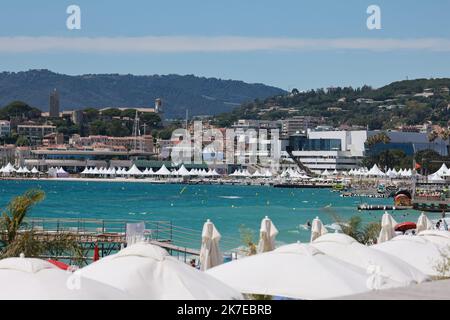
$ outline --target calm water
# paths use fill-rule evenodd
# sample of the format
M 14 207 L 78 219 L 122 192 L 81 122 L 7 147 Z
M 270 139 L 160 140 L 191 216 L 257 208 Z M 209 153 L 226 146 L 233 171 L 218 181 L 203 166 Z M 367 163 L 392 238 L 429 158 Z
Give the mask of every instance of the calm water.
M 31 188 L 40 188 L 46 192 L 46 199 L 32 210 L 31 215 L 37 217 L 80 218 L 88 218 L 138 220 L 170 220 L 175 225 L 200 230 L 204 222 L 208 218 L 212 220 L 225 239 L 235 244 L 240 244 L 239 226 L 243 225 L 253 230 L 256 239 L 261 219 L 268 214 L 279 230 L 278 241 L 286 243 L 298 241 L 308 241 L 309 232 L 298 226 L 319 216 L 326 225 L 334 221 L 330 213 L 338 214 L 341 218 L 348 218 L 354 215 L 361 215 L 364 221 L 380 220 L 382 212 L 357 212 L 356 207 L 361 201 L 373 204 L 391 204 L 393 199 L 343 198 L 329 190 L 321 189 L 281 189 L 269 187 L 255 186 L 188 185 L 104 182 L 35 181 L 0 181 L 0 204 L 2 209 L 11 198 Z M 396 211 L 393 216 L 399 221 L 416 221 L 419 213 L 412 211 Z

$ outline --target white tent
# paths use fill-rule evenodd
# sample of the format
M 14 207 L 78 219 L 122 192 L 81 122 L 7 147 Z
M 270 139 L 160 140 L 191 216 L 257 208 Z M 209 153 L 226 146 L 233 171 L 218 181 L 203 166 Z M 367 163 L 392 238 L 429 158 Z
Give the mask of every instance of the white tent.
M 379 169 L 379 168 L 375 163 L 373 166 L 367 173 L 368 176 L 385 176 L 385 173 Z
M 277 236 L 278 232 L 277 228 L 275 226 L 271 220 L 270 220 L 267 215 L 261 222 L 260 233 L 260 239 L 258 245 L 258 253 L 261 253 L 271 251 L 275 249 L 275 237 Z
M 379 235 L 377 243 L 381 243 L 389 240 L 395 237 L 395 232 L 394 228 L 397 223 L 389 213 L 385 212 L 382 217 L 380 234 Z
M 38 169 L 35 167 L 33 167 L 31 171 L 32 174 L 39 174 L 40 173 Z
M 2 172 L 8 174 L 10 174 L 16 172 L 16 168 L 15 170 L 14 166 L 11 165 L 11 163 L 9 163 L 4 167 Z
M 68 172 L 67 172 L 61 167 L 57 169 L 56 172 L 57 177 L 67 177 L 69 176 Z
M 139 170 L 135 164 L 133 164 L 133 165 L 126 173 L 126 175 L 133 176 L 140 176 L 144 174 Z
M 429 280 L 428 276 L 418 270 L 413 266 L 396 257 L 364 245 L 359 243 L 354 239 L 349 236 L 342 233 L 330 233 L 322 236 L 315 240 L 311 245 L 322 252 L 335 258 L 339 259 L 368 271 L 378 269 L 380 283 L 382 289 L 409 285 L 415 283 L 419 283 Z
M 431 182 L 445 182 L 445 179 L 441 177 L 442 176 L 436 173 L 433 174 L 428 176 L 428 180 Z
M 171 175 L 171 173 L 164 164 L 163 164 L 161 168 L 157 171 L 156 170 L 155 175 L 162 176 L 166 176 Z
M 418 219 L 417 226 L 417 233 L 418 233 L 425 230 L 429 230 L 433 229 L 433 225 L 432 223 L 426 215 L 422 212 Z
M 323 176 L 327 176 L 331 175 L 329 171 L 326 169 L 319 175 Z
M 0 290 L 0 300 L 7 300 L 14 299 L 25 300 L 80 300 L 127 299 L 128 297 L 124 292 L 110 286 L 83 277 L 79 272 L 71 273 L 62 270 L 50 263 L 44 260 L 29 258 L 7 258 L 0 261 L 0 281 L 2 290 Z
M 188 171 L 184 165 L 183 165 L 178 169 L 177 174 L 184 177 L 185 176 L 190 176 L 190 172 Z
M 443 163 L 438 171 L 437 171 L 433 174 L 437 175 L 441 177 L 445 175 L 450 172 L 450 171 L 446 165 L 447 164 Z
M 241 295 L 231 288 L 203 272 L 199 271 L 171 256 L 162 248 L 149 244 L 137 243 L 122 250 L 118 253 L 104 258 L 81 269 L 82 275 L 86 277 L 109 285 L 124 291 L 135 299 L 168 300 L 207 300 L 242 299 Z
M 217 169 L 213 169 L 211 173 L 211 176 L 216 177 L 220 176 L 220 174 L 215 170 Z
M 80 173 L 84 175 L 89 174 L 89 168 L 87 167 L 85 167 L 83 171 Z
M 324 226 L 318 216 L 312 221 L 311 230 L 311 237 L 310 241 L 312 242 L 313 241 L 319 237 L 327 233 L 328 232 L 326 228 Z
M 204 224 L 202 232 L 202 242 L 200 252 L 200 270 L 204 271 L 211 268 L 223 263 L 223 257 L 220 251 L 219 246 L 219 242 L 221 238 L 220 234 L 217 230 L 212 222 L 208 219 L 206 223 Z
M 431 276 L 438 276 L 439 274 L 435 268 L 437 264 L 442 258 L 441 253 L 438 246 L 422 237 L 406 235 L 400 235 L 388 241 L 374 245 L 372 248 L 382 251 L 395 256 L 412 265 L 424 273 Z
M 342 261 L 326 255 L 309 245 L 297 243 L 283 246 L 272 251 L 232 261 L 211 269 L 206 272 L 244 294 L 256 294 L 271 295 L 302 299 L 325 299 L 370 291 L 366 285 L 367 277 L 366 271 Z

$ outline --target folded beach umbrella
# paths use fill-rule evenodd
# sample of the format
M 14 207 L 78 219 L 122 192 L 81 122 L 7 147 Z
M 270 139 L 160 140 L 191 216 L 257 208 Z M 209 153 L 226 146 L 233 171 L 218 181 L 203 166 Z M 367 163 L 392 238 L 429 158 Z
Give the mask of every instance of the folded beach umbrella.
M 437 264 L 442 260 L 442 256 L 441 252 L 436 244 L 420 236 L 404 235 L 400 235 L 386 242 L 374 245 L 371 247 L 373 248 L 395 256 L 412 265 L 425 274 L 432 276 L 437 276 L 440 274 L 436 269 Z
M 307 244 L 296 243 L 280 247 L 272 251 L 232 261 L 211 269 L 206 272 L 244 294 L 253 294 L 272 295 L 298 299 L 324 299 L 369 291 L 366 281 L 369 277 L 364 270 L 325 254 Z
M 429 280 L 429 277 L 411 265 L 396 257 L 357 242 L 356 240 L 349 236 L 342 233 L 330 233 L 322 236 L 315 240 L 311 245 L 325 254 L 341 260 L 366 270 L 368 273 L 372 270 L 377 270 L 381 280 L 379 289 L 383 289 L 411 285 L 409 284 L 420 283 Z
M 82 276 L 104 283 L 124 291 L 135 299 L 141 299 L 162 300 L 166 299 L 175 300 L 236 299 L 242 299 L 240 293 L 207 274 L 196 269 L 171 256 L 162 248 L 147 243 L 137 243 L 122 250 L 118 253 L 104 258 L 81 269 Z
M 203 227 L 202 234 L 202 242 L 200 252 L 200 269 L 203 271 L 223 263 L 223 256 L 219 248 L 219 242 L 221 238 L 220 234 L 217 230 L 212 222 L 208 219 Z
M 426 215 L 422 212 L 418 219 L 417 226 L 417 233 L 418 233 L 425 230 L 429 230 L 433 229 L 433 225 L 432 223 Z
M 1 300 L 9 299 L 42 300 L 92 300 L 115 299 L 128 299 L 127 294 L 122 291 L 112 287 L 84 277 L 78 271 L 74 273 L 63 271 L 51 263 L 44 260 L 29 258 L 7 258 L 0 261 L 0 281 L 1 285 L 0 296 Z
M 377 243 L 381 243 L 390 240 L 396 236 L 395 231 L 395 225 L 397 225 L 397 223 L 389 213 L 385 212 L 382 217 L 381 226 L 381 230 L 378 239 Z
M 258 246 L 258 253 L 261 253 L 271 251 L 275 249 L 275 238 L 278 234 L 278 230 L 277 229 L 271 220 L 266 216 L 262 221 L 261 223 L 260 234 L 260 238 Z
M 318 216 L 312 221 L 311 230 L 311 242 L 318 238 L 319 237 L 327 233 L 328 232 L 326 228 L 324 226 Z

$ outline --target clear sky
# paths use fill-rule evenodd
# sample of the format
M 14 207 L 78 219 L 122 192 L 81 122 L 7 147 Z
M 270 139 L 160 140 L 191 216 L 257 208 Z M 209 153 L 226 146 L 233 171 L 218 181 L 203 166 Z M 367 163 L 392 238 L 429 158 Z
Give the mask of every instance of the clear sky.
M 359 86 L 367 84 L 377 87 L 396 80 L 423 77 L 450 77 L 450 0 L 415 1 L 399 0 L 328 0 L 188 0 L 121 0 L 38 0 L 2 0 L 0 4 L 0 71 L 22 71 L 35 68 L 70 74 L 98 73 L 167 74 L 189 74 L 264 83 L 288 89 L 295 87 L 303 89 L 343 85 Z M 73 3 L 81 8 L 81 30 L 68 30 L 66 26 L 66 8 Z M 381 9 L 381 30 L 369 30 L 366 25 L 368 5 L 377 4 Z

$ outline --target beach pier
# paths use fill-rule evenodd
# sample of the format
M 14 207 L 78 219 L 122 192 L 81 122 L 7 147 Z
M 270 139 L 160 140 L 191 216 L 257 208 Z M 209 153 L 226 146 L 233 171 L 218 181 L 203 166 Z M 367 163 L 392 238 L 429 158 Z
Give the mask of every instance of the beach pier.
M 44 256 L 40 257 L 47 259 L 68 260 L 81 259 L 87 263 L 93 260 L 93 253 L 98 248 L 99 258 L 104 257 L 119 251 L 123 248 L 127 246 L 127 237 L 126 230 L 127 224 L 145 222 L 144 240 L 149 243 L 156 245 L 165 249 L 172 255 L 184 260 L 185 262 L 190 258 L 200 256 L 200 250 L 194 247 L 201 244 L 201 231 L 174 226 L 171 221 L 161 221 L 98 219 L 68 219 L 46 218 L 30 218 L 26 220 L 25 227 L 20 230 L 19 235 L 28 232 L 32 232 L 35 239 L 43 242 L 71 240 L 76 242 L 82 250 L 82 257 L 69 256 L 63 252 L 56 252 L 52 255 Z M 0 247 L 5 246 L 6 236 L 6 231 L 0 232 Z

